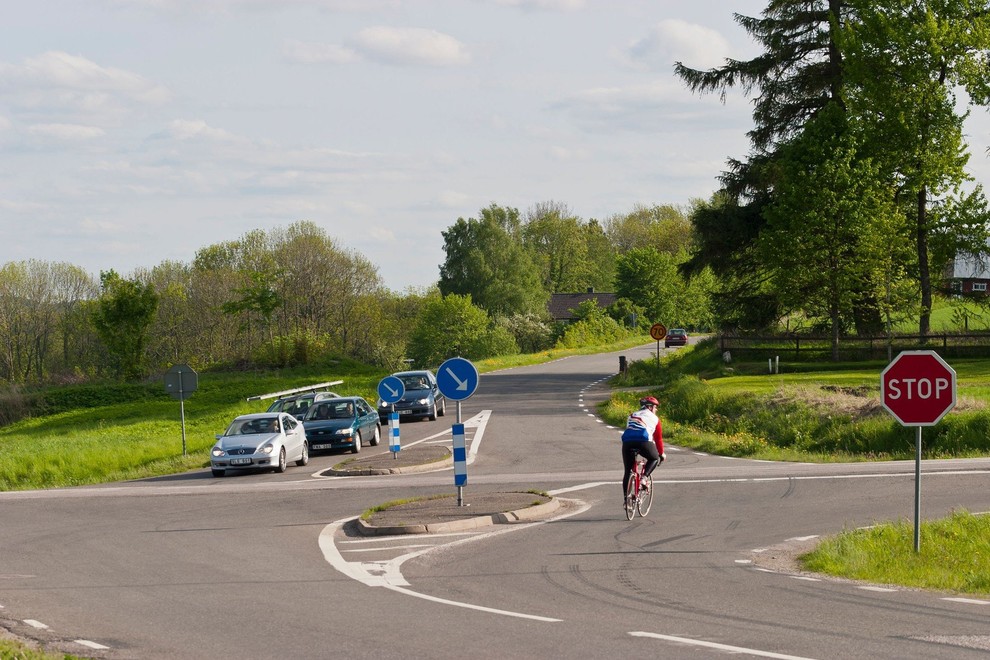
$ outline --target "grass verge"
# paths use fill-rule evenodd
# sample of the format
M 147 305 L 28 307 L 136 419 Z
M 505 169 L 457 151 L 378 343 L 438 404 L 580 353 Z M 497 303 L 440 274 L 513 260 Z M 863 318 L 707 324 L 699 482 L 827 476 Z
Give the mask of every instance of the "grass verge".
M 882 524 L 864 529 L 850 530 L 824 540 L 812 551 L 801 556 L 799 560 L 806 570 L 857 580 L 985 596 L 990 595 L 990 516 L 973 514 L 959 509 L 946 518 L 922 523 L 920 527 L 920 552 L 914 552 L 914 525 L 911 520 Z

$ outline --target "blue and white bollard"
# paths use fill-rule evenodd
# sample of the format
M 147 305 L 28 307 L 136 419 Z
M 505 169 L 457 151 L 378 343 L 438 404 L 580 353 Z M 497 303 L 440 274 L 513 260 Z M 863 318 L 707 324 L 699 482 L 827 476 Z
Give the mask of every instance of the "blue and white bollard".
M 467 482 L 467 468 L 464 425 L 460 423 L 452 425 L 452 442 L 454 467 L 455 485 L 458 489 L 458 506 L 463 506 L 462 488 Z
M 397 459 L 397 453 L 401 450 L 400 435 L 399 412 L 391 412 L 389 415 L 389 439 L 390 437 L 389 450 L 393 453 L 393 457 Z

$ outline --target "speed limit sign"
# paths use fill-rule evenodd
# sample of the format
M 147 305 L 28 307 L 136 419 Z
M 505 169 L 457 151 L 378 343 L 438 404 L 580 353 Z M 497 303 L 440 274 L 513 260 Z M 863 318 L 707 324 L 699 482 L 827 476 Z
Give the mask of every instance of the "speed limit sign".
M 661 323 L 656 323 L 651 326 L 650 330 L 650 334 L 652 338 L 658 341 L 665 339 L 667 334 L 667 330 L 666 326 Z

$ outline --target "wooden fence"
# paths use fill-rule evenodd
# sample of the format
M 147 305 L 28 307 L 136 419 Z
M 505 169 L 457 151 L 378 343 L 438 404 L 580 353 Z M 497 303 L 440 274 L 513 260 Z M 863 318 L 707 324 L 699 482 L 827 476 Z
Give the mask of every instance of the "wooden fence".
M 924 336 L 918 335 L 873 336 L 869 337 L 852 336 L 839 338 L 838 357 L 839 361 L 857 361 L 886 360 L 905 350 L 934 350 L 944 358 L 990 357 L 990 333 L 941 333 Z M 828 361 L 832 359 L 832 340 L 830 336 L 792 334 L 775 336 L 759 336 L 722 334 L 718 337 L 721 353 L 729 352 L 732 357 L 745 360 L 783 359 L 797 361 Z

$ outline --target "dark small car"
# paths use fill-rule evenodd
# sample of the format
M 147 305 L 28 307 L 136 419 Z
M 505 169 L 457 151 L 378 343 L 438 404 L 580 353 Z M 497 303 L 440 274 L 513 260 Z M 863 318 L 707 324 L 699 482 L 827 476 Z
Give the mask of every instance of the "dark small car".
M 365 399 L 355 396 L 346 396 L 318 400 L 310 407 L 302 421 L 310 451 L 315 452 L 339 449 L 345 449 L 357 454 L 366 440 L 370 446 L 376 446 L 380 444 L 381 433 L 378 414 Z
M 391 375 L 402 380 L 404 388 L 404 396 L 393 405 L 401 418 L 427 418 L 432 421 L 445 414 L 445 399 L 439 390 L 435 375 L 429 370 L 397 372 Z M 377 403 L 379 417 L 383 424 L 388 424 L 388 416 L 392 409 L 392 404 L 385 403 L 380 398 Z
M 669 330 L 665 338 L 665 347 L 668 348 L 672 346 L 685 346 L 688 342 L 688 334 L 684 329 L 678 328 L 674 328 Z

